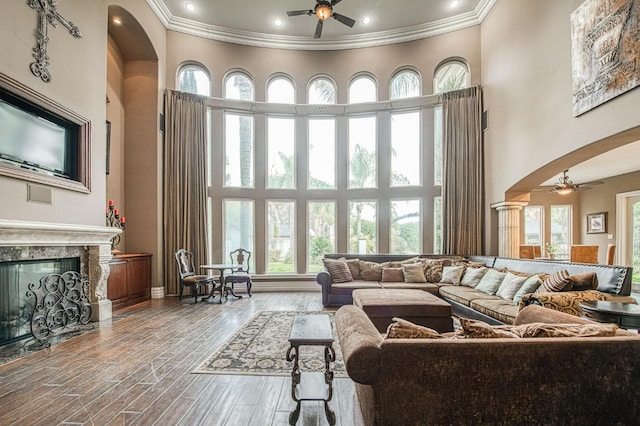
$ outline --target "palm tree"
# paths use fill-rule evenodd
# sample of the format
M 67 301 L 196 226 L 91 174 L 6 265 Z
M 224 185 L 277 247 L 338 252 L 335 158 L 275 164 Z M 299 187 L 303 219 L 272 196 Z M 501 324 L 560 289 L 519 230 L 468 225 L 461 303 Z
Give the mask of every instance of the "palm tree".
M 239 137 L 240 145 L 239 149 L 240 159 L 240 181 L 241 187 L 252 187 L 251 176 L 252 169 L 253 131 L 253 122 L 249 117 L 239 116 Z M 242 209 L 239 217 L 240 223 L 240 243 L 241 247 L 250 247 L 250 230 L 252 226 L 252 218 L 249 209 Z M 252 100 L 253 94 L 253 88 L 249 79 L 242 75 L 238 75 L 233 77 L 234 86 L 239 90 L 239 99 L 244 100 Z

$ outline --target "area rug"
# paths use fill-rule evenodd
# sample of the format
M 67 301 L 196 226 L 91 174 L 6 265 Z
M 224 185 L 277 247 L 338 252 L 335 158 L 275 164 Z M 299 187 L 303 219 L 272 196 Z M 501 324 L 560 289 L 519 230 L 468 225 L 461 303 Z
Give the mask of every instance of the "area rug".
M 260 311 L 209 356 L 191 373 L 229 375 L 249 375 L 290 376 L 293 363 L 286 360 L 286 354 L 289 347 L 288 339 L 295 314 L 313 315 L 330 315 L 335 340 L 333 345 L 336 355 L 336 361 L 330 364 L 335 377 L 348 377 L 345 370 L 335 328 L 334 314 L 330 312 L 288 311 Z M 302 371 L 324 371 L 324 346 L 300 346 L 300 366 Z

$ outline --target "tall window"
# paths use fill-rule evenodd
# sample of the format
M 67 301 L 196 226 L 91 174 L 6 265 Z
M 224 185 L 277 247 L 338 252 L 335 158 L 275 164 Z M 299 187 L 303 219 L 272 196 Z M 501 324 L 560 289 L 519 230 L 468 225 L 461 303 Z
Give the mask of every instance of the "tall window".
M 349 210 L 350 214 L 349 221 L 349 252 L 358 254 L 377 253 L 377 202 L 373 201 L 358 200 L 349 202 Z
M 295 104 L 295 91 L 294 86 L 290 79 L 283 77 L 276 77 L 269 82 L 267 90 L 267 102 L 274 103 L 291 104 Z
M 391 253 L 409 254 L 421 252 L 421 211 L 420 200 L 414 199 L 408 200 L 395 200 L 391 202 L 391 236 L 390 249 Z
M 224 254 L 223 258 L 226 262 L 229 253 L 238 248 L 242 248 L 254 252 L 254 245 L 255 241 L 254 234 L 254 202 L 251 200 L 238 200 L 226 199 L 223 204 L 224 214 Z M 251 260 L 251 270 L 255 271 L 254 260 L 254 255 Z
M 524 228 L 525 232 L 524 245 L 533 245 L 542 246 L 543 221 L 543 211 L 542 206 L 524 206 Z
M 177 87 L 179 91 L 191 93 L 206 96 L 210 96 L 210 79 L 208 74 L 200 66 L 192 65 L 186 65 L 181 68 L 178 75 L 178 82 Z
M 365 76 L 359 76 L 352 81 L 349 87 L 349 103 L 375 102 L 377 99 L 377 89 L 375 81 L 371 77 Z
M 421 176 L 421 143 L 420 124 L 421 114 L 417 111 L 405 113 L 397 113 L 391 114 L 391 186 L 415 186 L 420 185 L 422 181 Z
M 335 104 L 337 99 L 335 86 L 333 82 L 327 78 L 320 77 L 315 79 L 309 84 L 308 101 L 309 104 Z
M 227 76 L 225 84 L 225 97 L 228 99 L 250 101 L 254 100 L 254 85 L 250 78 L 246 75 L 238 71 Z
M 267 226 L 268 230 L 267 241 L 268 248 L 267 269 L 267 273 L 291 273 L 296 272 L 295 266 L 296 253 L 295 222 L 295 201 L 267 201 Z
M 253 116 L 241 114 L 229 113 L 225 113 L 225 136 L 224 147 L 225 151 L 224 174 L 224 187 L 254 188 L 254 120 Z
M 438 196 L 434 198 L 434 225 L 433 229 L 434 237 L 434 245 L 433 249 L 435 254 L 442 254 L 442 196 Z
M 557 247 L 556 256 L 561 257 L 569 257 L 569 254 L 572 237 L 571 232 L 571 205 L 550 205 L 550 211 L 551 243 Z
M 377 187 L 377 159 L 376 116 L 368 116 L 366 117 L 353 117 L 349 118 L 349 179 L 348 188 L 373 188 Z
M 396 99 L 420 96 L 421 92 L 420 79 L 417 73 L 413 71 L 406 70 L 398 73 L 394 76 L 391 82 L 390 93 L 390 99 Z
M 323 266 L 322 260 L 324 253 L 336 253 L 336 205 L 335 201 L 310 201 L 308 204 L 308 256 L 307 271 L 312 273 L 320 271 Z
M 295 119 L 287 117 L 268 116 L 267 121 L 267 188 L 276 189 L 295 189 L 296 178 L 295 155 Z
M 336 189 L 336 130 L 335 126 L 336 122 L 335 118 L 315 118 L 308 121 L 308 168 L 309 166 L 308 185 L 308 189 Z

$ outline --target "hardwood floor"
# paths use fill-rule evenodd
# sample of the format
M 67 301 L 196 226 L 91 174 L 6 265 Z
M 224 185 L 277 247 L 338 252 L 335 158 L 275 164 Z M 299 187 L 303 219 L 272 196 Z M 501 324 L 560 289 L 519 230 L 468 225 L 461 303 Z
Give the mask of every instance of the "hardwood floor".
M 114 321 L 99 328 L 29 355 L 0 368 L 0 425 L 52 425 L 56 424 L 121 425 L 287 425 L 289 412 L 295 407 L 290 394 L 290 377 L 237 376 L 190 374 L 194 368 L 259 310 L 322 310 L 320 293 L 256 293 L 250 298 L 230 299 L 225 303 L 192 303 L 192 298 L 183 299 L 181 303 L 174 297 L 150 301 L 114 312 Z M 337 425 L 362 425 L 351 379 L 334 379 L 334 396 L 330 405 L 337 415 Z M 327 425 L 322 403 L 305 402 L 297 425 Z

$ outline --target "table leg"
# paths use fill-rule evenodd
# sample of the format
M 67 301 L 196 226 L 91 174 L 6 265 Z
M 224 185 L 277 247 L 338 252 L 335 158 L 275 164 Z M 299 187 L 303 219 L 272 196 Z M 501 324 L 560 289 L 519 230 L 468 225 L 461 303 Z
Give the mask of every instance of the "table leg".
M 299 347 L 291 345 L 286 354 L 286 360 L 289 362 L 294 361 L 291 377 L 292 381 L 291 388 L 291 392 L 292 398 L 296 403 L 296 408 L 290 413 L 289 418 L 289 425 L 295 425 L 299 417 L 301 409 L 301 401 L 297 398 L 296 391 L 296 387 L 300 382 L 299 354 Z

